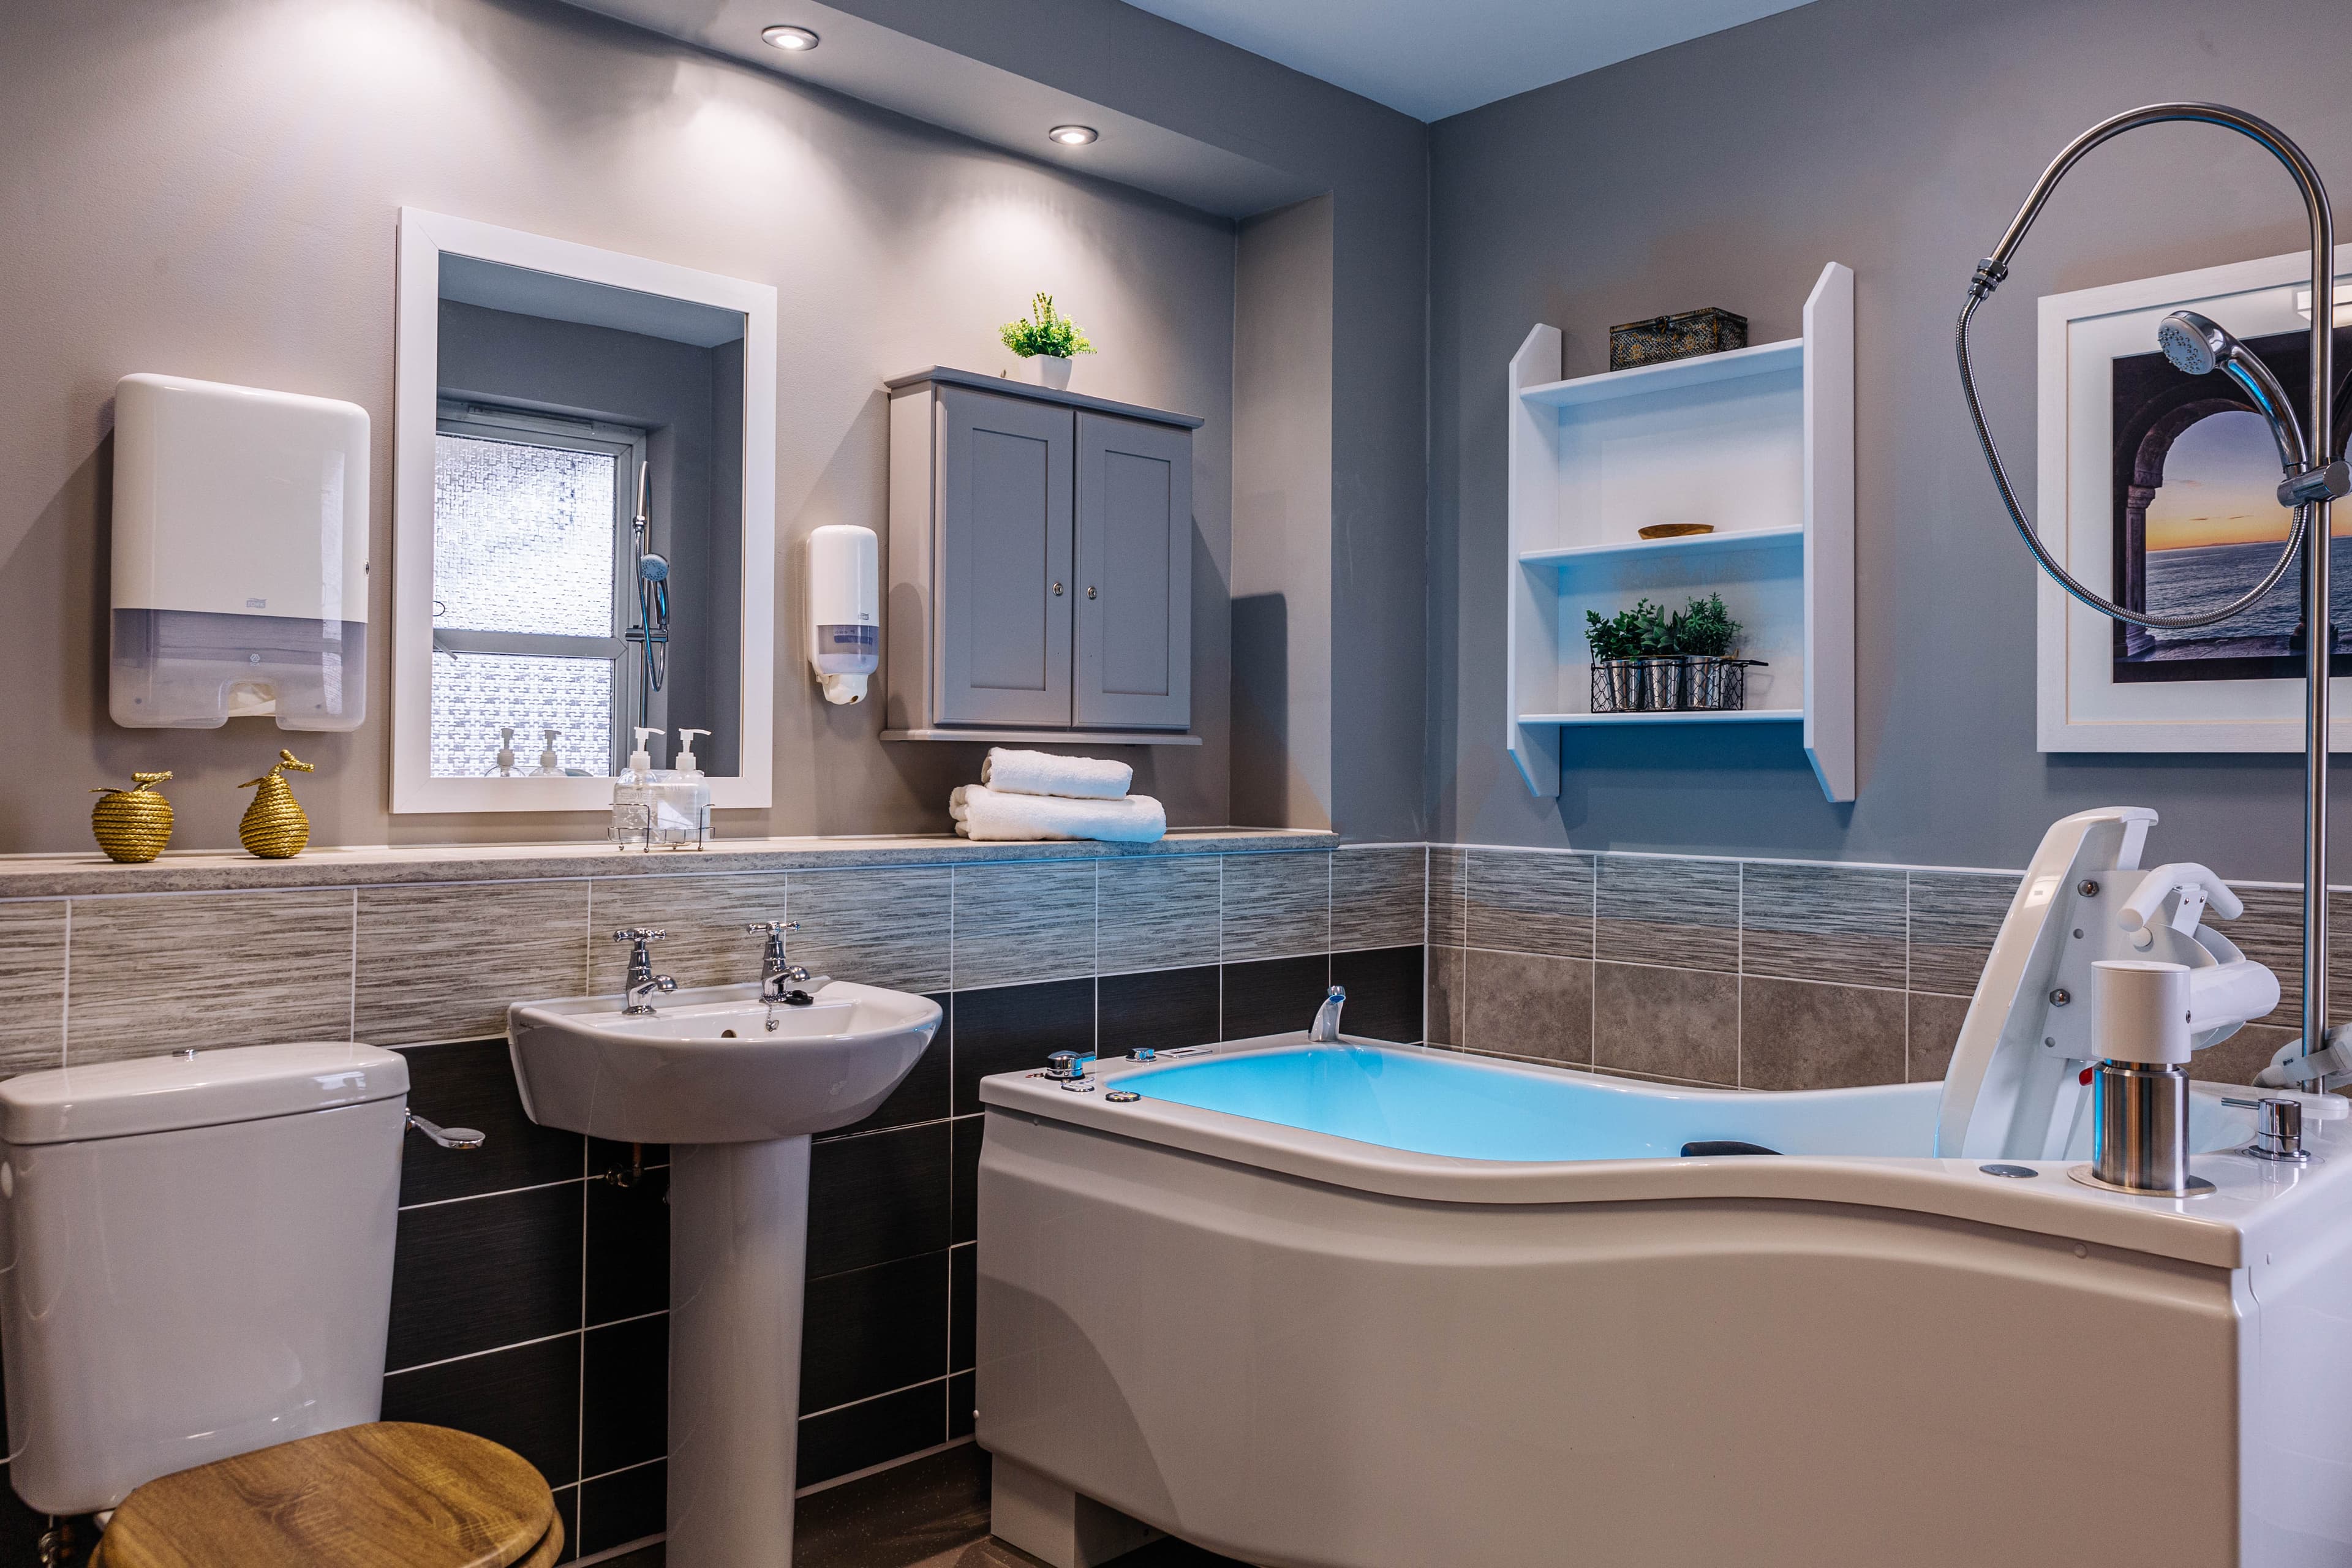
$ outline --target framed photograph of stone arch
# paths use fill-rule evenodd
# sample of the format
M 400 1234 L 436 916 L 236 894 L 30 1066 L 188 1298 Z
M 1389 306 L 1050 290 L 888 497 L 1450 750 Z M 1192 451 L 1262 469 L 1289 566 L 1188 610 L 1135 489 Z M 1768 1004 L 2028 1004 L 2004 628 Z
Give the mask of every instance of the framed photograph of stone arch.
M 2274 500 L 2281 458 L 2264 421 L 2225 377 L 2185 375 L 2157 351 L 2156 326 L 2173 310 L 2193 309 L 2221 323 L 2262 356 L 2299 404 L 2307 385 L 2311 297 L 2307 255 L 2300 253 L 2055 295 L 2040 299 L 2037 524 L 2051 551 L 2083 582 L 2121 602 L 2161 616 L 2224 605 L 2257 584 L 2284 548 L 2293 519 Z M 2303 750 L 2304 584 L 2298 564 L 2247 614 L 2213 628 L 2154 633 L 2123 625 L 2077 604 L 2038 573 L 2037 738 L 2042 752 L 2255 752 Z M 2352 418 L 2352 246 L 2339 247 L 2335 302 L 2337 410 L 2328 448 L 2341 452 Z M 2338 507 L 2332 620 L 2352 628 L 2352 506 Z M 2352 629 L 2332 658 L 2336 694 L 2331 751 L 2352 751 Z

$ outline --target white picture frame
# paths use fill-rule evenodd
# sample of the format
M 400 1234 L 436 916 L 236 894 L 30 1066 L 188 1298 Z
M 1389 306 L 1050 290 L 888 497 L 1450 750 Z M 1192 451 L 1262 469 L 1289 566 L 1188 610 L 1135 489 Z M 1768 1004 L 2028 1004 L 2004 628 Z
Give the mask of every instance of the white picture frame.
M 2069 572 L 2104 596 L 2114 595 L 2113 364 L 2116 359 L 2156 352 L 2156 325 L 2173 310 L 2194 309 L 2243 339 L 2309 328 L 2310 258 L 2301 252 L 2042 297 L 2039 300 L 2038 461 L 2035 523 L 2044 543 Z M 2037 572 L 2037 742 L 2042 752 L 2292 752 L 2305 750 L 2302 680 L 2279 679 L 2127 683 L 2114 679 L 2113 620 L 2076 602 L 2045 573 Z M 2342 284 L 2352 276 L 2352 245 L 2336 254 L 2339 323 L 2348 316 Z M 2352 751 L 2352 714 L 2331 721 L 2330 751 Z M 2346 715 L 2352 678 L 2336 679 L 2332 712 Z M 2292 385 L 2299 415 L 2304 387 Z
M 391 807 L 393 815 L 610 810 L 614 785 L 611 777 L 436 778 L 431 772 L 435 436 L 437 426 L 440 257 L 453 254 L 739 311 L 745 317 L 739 773 L 709 779 L 715 809 L 772 806 L 776 558 L 774 506 L 778 303 L 776 288 L 404 205 L 399 215 L 394 416 Z

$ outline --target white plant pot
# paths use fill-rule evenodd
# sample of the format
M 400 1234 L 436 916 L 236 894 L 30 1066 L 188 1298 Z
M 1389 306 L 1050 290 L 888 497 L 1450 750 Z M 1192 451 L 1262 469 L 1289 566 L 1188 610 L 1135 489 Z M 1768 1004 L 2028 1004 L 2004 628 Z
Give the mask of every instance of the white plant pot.
M 1046 387 L 1066 391 L 1069 385 L 1073 363 L 1070 357 L 1040 354 L 1032 356 L 1039 383 Z

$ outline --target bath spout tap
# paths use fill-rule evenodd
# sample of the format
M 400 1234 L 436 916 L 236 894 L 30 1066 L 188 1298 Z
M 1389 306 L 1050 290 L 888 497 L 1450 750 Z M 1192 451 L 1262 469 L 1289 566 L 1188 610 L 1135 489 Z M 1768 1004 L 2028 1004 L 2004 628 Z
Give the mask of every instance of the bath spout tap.
M 800 930 L 798 921 L 772 921 L 748 922 L 745 934 L 764 935 L 766 939 L 763 951 L 759 991 L 762 1002 L 781 1002 L 805 985 L 812 977 L 810 970 L 790 963 L 786 946 L 786 934 Z
M 625 984 L 623 1016 L 650 1016 L 656 1011 L 649 998 L 656 994 L 672 994 L 677 987 L 673 977 L 653 973 L 648 943 L 667 939 L 665 931 L 641 928 L 625 928 L 613 932 L 613 941 L 632 942 Z
M 1340 1024 L 1341 1011 L 1347 998 L 1344 987 L 1333 984 L 1314 1019 L 1309 1031 L 1309 1043 L 1327 1044 L 1340 1043 Z

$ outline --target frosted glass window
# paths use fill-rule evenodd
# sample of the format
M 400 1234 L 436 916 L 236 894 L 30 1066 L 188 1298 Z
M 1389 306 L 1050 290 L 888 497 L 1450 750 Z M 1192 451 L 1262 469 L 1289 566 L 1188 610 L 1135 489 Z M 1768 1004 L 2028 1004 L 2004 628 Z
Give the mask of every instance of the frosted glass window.
M 435 625 L 448 629 L 608 637 L 614 634 L 615 460 L 610 454 L 442 434 L 436 437 L 435 505 Z
M 432 689 L 431 765 L 435 777 L 485 776 L 495 768 L 502 725 L 514 727 L 518 767 L 530 772 L 543 748 L 541 730 L 552 726 L 562 731 L 555 749 L 563 766 L 603 777 L 611 772 L 614 661 L 603 659 L 446 652 L 435 656 Z

